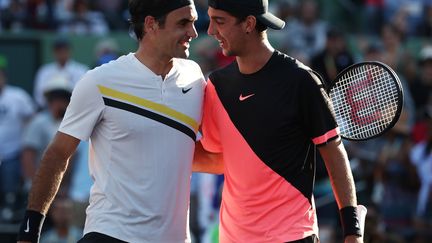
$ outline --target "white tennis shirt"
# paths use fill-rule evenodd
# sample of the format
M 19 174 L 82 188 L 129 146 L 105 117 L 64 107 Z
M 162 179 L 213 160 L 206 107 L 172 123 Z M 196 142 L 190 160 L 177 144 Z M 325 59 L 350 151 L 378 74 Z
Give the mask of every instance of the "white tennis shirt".
M 73 92 L 71 101 L 59 130 L 81 140 L 90 139 L 89 169 L 94 182 L 91 193 L 84 233 L 99 232 L 129 242 L 190 242 L 188 223 L 188 212 L 190 188 L 191 165 L 195 143 L 195 139 L 202 116 L 202 102 L 206 82 L 198 65 L 191 60 L 174 59 L 174 66 L 164 80 L 158 76 L 137 60 L 133 52 L 116 60 L 88 72 L 78 83 Z

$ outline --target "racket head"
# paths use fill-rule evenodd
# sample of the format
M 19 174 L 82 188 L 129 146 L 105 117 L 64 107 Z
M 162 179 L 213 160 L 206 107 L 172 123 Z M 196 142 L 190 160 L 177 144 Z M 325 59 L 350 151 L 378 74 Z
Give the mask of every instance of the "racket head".
M 398 120 L 402 111 L 403 101 L 403 89 L 400 81 L 397 75 L 390 67 L 383 63 L 375 61 L 357 63 L 350 66 L 343 70 L 335 79 L 328 89 L 328 93 L 333 105 L 333 109 L 336 120 L 340 130 L 340 134 L 342 138 L 355 141 L 367 140 L 381 135 L 386 132 L 394 126 Z

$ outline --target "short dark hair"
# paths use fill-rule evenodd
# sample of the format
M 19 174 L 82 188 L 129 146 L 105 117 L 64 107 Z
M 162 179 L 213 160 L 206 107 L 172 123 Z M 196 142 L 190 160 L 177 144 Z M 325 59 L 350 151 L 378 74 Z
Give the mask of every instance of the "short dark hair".
M 70 47 L 70 43 L 68 39 L 64 36 L 60 36 L 56 38 L 53 43 L 52 46 L 53 49 L 69 49 Z
M 55 100 L 59 100 L 59 99 L 68 101 L 69 103 L 71 96 L 71 92 L 65 90 L 57 89 L 56 90 L 52 90 L 44 94 L 46 99 L 48 103 L 50 103 Z
M 138 40 L 142 39 L 144 35 L 143 26 L 144 21 L 146 16 L 153 16 L 159 24 L 163 28 L 166 20 L 166 14 L 159 16 L 154 16 L 150 13 L 149 13 L 148 9 L 156 9 L 160 6 L 166 5 L 169 0 L 145 0 L 147 1 L 139 0 L 130 0 L 128 5 L 130 14 L 131 15 L 130 22 L 132 28 Z
M 262 23 L 257 19 L 256 20 L 256 24 L 255 28 L 259 34 L 260 33 L 263 32 L 268 29 L 268 27 Z M 240 23 L 246 20 L 246 19 L 249 15 L 238 14 L 229 12 L 229 13 L 237 19 L 237 23 Z

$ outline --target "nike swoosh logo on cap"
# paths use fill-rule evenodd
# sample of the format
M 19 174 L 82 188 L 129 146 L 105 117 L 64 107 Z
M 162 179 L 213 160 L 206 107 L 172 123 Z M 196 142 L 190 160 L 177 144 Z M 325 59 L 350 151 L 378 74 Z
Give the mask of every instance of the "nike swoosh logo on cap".
M 244 97 L 241 93 L 239 99 L 241 101 L 243 101 L 255 95 L 256 94 L 252 94 L 245 96 Z

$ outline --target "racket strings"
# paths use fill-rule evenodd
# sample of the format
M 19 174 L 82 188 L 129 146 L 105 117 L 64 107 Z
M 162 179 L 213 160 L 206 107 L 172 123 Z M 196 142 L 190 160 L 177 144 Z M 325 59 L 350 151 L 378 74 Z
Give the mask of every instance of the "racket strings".
M 332 89 L 330 96 L 333 103 L 336 119 L 341 131 L 341 136 L 357 139 L 361 139 L 377 135 L 387 127 L 392 121 L 398 109 L 398 98 L 399 94 L 398 85 L 393 76 L 385 69 L 379 66 L 371 65 L 364 65 L 353 69 L 344 74 Z

